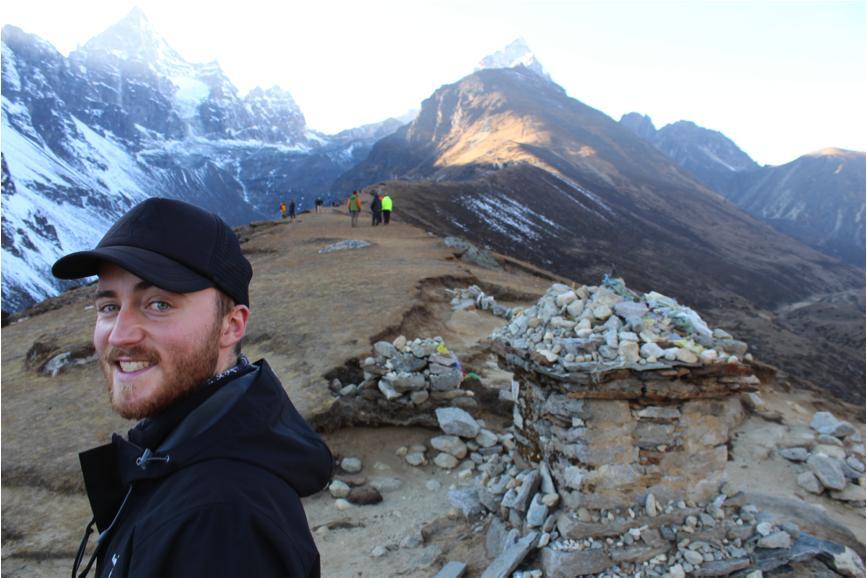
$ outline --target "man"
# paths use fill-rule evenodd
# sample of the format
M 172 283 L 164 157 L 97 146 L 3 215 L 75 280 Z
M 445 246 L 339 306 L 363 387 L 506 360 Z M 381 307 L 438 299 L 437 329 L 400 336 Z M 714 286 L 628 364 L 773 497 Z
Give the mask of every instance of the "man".
M 319 557 L 299 498 L 323 489 L 331 474 L 332 458 L 328 448 L 297 412 L 265 360 L 251 363 L 239 352 L 249 316 L 248 286 L 253 272 L 232 230 L 217 216 L 181 201 L 153 198 L 134 207 L 107 232 L 95 249 L 66 255 L 54 264 L 52 274 L 64 280 L 99 275 L 95 298 L 96 316 L 94 343 L 107 384 L 111 405 L 122 417 L 142 420 L 123 438 L 115 433 L 111 443 L 80 454 L 86 490 L 94 515 L 77 554 L 73 575 L 77 576 L 94 523 L 99 531 L 97 545 L 81 575 L 86 575 L 95 559 L 98 577 L 177 576 L 319 576 Z
M 388 225 L 390 221 L 390 217 L 393 207 L 393 202 L 390 196 L 386 193 L 381 197 L 382 212 L 384 225 Z
M 348 201 L 348 209 L 350 213 L 351 219 L 351 226 L 356 227 L 358 223 L 358 219 L 362 206 L 362 201 L 360 196 L 357 191 L 354 190 Z
M 381 220 L 381 211 L 382 207 L 380 198 L 376 191 L 371 191 L 371 195 L 372 199 L 371 204 L 372 222 L 372 226 L 376 226 L 380 224 Z

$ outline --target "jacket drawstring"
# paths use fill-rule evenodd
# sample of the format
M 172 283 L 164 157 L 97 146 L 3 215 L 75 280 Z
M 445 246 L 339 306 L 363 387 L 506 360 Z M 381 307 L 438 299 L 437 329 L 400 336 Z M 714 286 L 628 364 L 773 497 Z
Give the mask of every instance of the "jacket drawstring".
M 93 532 L 93 527 L 95 523 L 95 516 L 87 526 L 74 561 L 72 573 L 72 578 L 85 578 L 89 572 L 97 556 L 99 549 L 105 541 L 121 514 L 132 492 L 132 484 L 131 484 L 112 521 L 107 528 L 98 535 L 95 548 L 87 564 L 81 574 L 75 576 L 82 561 L 90 537 Z M 150 452 L 147 449 L 145 453 Z

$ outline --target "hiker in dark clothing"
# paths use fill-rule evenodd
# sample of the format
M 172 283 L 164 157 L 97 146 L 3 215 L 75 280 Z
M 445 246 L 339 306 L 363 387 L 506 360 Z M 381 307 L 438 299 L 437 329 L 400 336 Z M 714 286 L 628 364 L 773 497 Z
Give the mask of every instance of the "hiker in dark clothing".
M 288 211 L 291 223 L 295 223 L 296 213 L 296 203 L 294 199 L 290 201 L 290 202 Z
M 382 219 L 382 206 L 380 197 L 378 196 L 376 192 L 371 192 L 372 199 L 371 203 L 372 221 L 372 226 L 376 226 L 380 224 Z
M 264 359 L 251 364 L 239 348 L 250 316 L 248 290 L 253 268 L 243 255 L 236 235 L 218 216 L 177 200 L 151 198 L 131 209 L 106 234 L 95 249 L 66 255 L 55 263 L 51 272 L 60 279 L 76 279 L 98 274 L 94 346 L 108 386 L 111 405 L 124 418 L 141 420 L 125 437 L 115 434 L 110 443 L 80 454 L 84 482 L 93 513 L 74 562 L 73 576 L 86 576 L 95 561 L 98 578 L 125 578 L 143 576 L 265 576 L 320 577 L 320 560 L 300 499 L 325 487 L 333 468 L 331 452 L 295 409 L 276 375 Z M 99 532 L 95 549 L 80 573 L 92 527 Z

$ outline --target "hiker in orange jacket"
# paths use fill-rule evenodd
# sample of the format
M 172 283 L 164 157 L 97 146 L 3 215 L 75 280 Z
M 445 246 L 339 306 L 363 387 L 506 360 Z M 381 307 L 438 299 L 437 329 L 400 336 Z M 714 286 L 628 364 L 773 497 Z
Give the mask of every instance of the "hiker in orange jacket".
M 356 227 L 358 223 L 358 217 L 361 211 L 363 203 L 361 198 L 357 191 L 353 191 L 352 195 L 349 198 L 348 203 L 348 207 L 351 217 L 351 226 Z

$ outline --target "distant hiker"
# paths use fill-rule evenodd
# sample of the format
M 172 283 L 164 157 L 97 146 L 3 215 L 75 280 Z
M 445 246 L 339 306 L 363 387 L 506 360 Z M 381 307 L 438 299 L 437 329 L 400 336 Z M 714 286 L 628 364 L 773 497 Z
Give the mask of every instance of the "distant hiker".
M 319 213 L 320 212 L 320 208 L 323 204 L 323 199 L 318 197 L 315 200 L 315 206 L 314 204 L 315 209 L 315 213 Z
M 279 208 L 281 216 L 281 219 L 285 219 L 287 215 L 287 207 L 285 202 L 281 201 Z
M 290 201 L 289 208 L 289 212 L 290 222 L 293 223 L 295 222 L 296 214 L 296 203 L 294 199 Z
M 96 275 L 94 348 L 107 383 L 111 407 L 124 418 L 142 420 L 124 437 L 115 433 L 110 443 L 80 454 L 85 486 L 94 515 L 88 525 L 74 561 L 72 576 L 86 576 L 95 560 L 98 578 L 128 578 L 132 576 L 320 576 L 320 560 L 300 498 L 321 491 L 331 476 L 334 461 L 328 448 L 297 412 L 276 375 L 264 359 L 252 363 L 240 352 L 249 317 L 249 285 L 253 272 L 232 229 L 217 215 L 177 200 L 150 198 L 131 209 L 110 228 L 95 249 L 66 255 L 53 264 L 52 273 L 59 279 L 78 279 Z M 98 543 L 86 564 L 84 557 L 94 525 L 98 534 Z
M 353 191 L 353 192 L 349 199 L 348 203 L 348 207 L 351 217 L 351 226 L 356 227 L 358 223 L 358 217 L 361 211 L 362 205 L 363 204 L 358 191 Z
M 382 220 L 382 207 L 381 200 L 375 191 L 370 193 L 372 197 L 371 207 L 372 219 L 372 226 L 376 226 L 380 224 Z
M 383 220 L 384 225 L 388 225 L 390 221 L 390 217 L 393 207 L 393 202 L 390 196 L 386 192 L 381 199 L 382 210 Z

